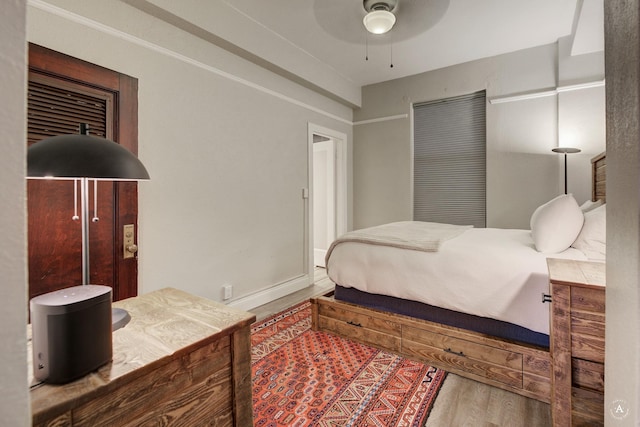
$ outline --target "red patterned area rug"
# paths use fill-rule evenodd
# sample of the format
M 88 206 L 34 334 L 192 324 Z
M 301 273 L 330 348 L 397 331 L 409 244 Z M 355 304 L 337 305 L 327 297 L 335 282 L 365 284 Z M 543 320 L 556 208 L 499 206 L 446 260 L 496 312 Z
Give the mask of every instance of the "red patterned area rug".
M 254 425 L 261 427 L 290 426 L 423 426 L 447 372 L 387 352 L 329 334 L 311 331 L 311 304 L 307 301 L 252 325 L 252 374 Z

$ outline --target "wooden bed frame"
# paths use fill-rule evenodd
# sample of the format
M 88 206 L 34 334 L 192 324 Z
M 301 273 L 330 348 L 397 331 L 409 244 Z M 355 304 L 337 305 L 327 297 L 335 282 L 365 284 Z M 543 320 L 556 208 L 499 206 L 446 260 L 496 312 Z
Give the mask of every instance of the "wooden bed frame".
M 603 200 L 603 202 L 606 202 L 606 154 L 604 152 L 596 156 L 591 159 L 592 167 L 592 201 Z
M 550 404 L 551 392 L 551 359 L 549 348 L 526 344 L 406 316 L 364 307 L 326 297 L 312 298 L 312 330 L 332 333 L 412 358 L 441 368 L 447 371 Z M 593 200 L 605 199 L 606 159 L 604 153 L 592 158 L 593 178 Z

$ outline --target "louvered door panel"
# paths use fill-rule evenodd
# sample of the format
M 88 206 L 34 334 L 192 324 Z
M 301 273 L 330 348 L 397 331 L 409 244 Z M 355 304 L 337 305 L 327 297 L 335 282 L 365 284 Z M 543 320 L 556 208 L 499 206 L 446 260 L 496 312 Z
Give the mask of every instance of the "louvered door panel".
M 90 88 L 75 87 L 62 81 L 44 76 L 33 74 L 30 78 L 28 90 L 28 142 L 31 144 L 45 138 L 63 134 L 78 133 L 78 123 L 88 123 L 91 135 L 107 138 L 112 138 L 112 128 L 109 124 L 112 120 L 110 112 L 113 101 L 113 94 L 93 93 Z

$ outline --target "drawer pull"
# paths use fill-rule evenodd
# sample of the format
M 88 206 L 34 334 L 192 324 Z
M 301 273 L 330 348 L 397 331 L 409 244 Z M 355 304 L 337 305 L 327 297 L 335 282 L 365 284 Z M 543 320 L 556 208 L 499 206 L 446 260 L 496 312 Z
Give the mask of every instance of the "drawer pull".
M 552 296 L 548 294 L 542 293 L 542 303 L 551 303 L 552 301 Z
M 462 351 L 458 352 L 454 351 L 450 348 L 448 348 L 444 349 L 445 352 L 456 355 L 462 357 L 467 357 Z
M 362 327 L 363 326 L 359 323 L 357 323 L 350 321 L 348 321 L 347 324 L 358 327 Z

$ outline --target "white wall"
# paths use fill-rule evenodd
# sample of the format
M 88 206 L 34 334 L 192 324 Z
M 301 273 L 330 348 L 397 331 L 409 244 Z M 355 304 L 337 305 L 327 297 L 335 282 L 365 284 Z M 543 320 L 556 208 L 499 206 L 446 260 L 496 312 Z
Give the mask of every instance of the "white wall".
M 26 327 L 27 322 L 26 207 L 26 143 L 26 64 L 26 4 L 20 0 L 3 1 L 0 17 L 0 89 L 2 96 L 2 107 L 0 111 L 0 143 L 2 147 L 0 158 L 0 226 L 0 270 L 2 274 L 2 284 L 0 288 L 0 300 L 4 303 L 0 313 L 0 340 L 2 347 L 0 360 L 0 424 L 10 426 L 31 426 L 28 390 Z
M 605 151 L 606 130 L 605 95 L 605 86 L 586 89 L 558 93 L 558 118 L 559 124 L 558 133 L 560 146 L 581 148 L 582 152 L 568 156 L 569 192 L 573 192 L 579 201 L 586 200 L 591 197 L 591 188 L 588 184 L 592 178 L 591 164 L 590 160 L 594 155 Z M 559 39 L 558 82 L 559 87 L 570 87 L 591 82 L 604 81 L 604 51 L 600 51 L 589 54 L 571 55 L 571 37 Z M 560 177 L 564 179 L 562 162 L 560 169 Z M 564 156 L 558 156 L 561 163 Z M 595 1 L 591 0 L 589 6 Z
M 123 2 L 52 0 L 29 7 L 28 41 L 134 76 L 139 80 L 139 156 L 150 172 L 151 181 L 139 184 L 139 292 L 143 293 L 169 286 L 221 301 L 223 284 L 233 284 L 233 302 L 278 285 L 307 285 L 310 279 L 305 261 L 305 229 L 306 201 L 302 197 L 302 189 L 310 186 L 308 179 L 307 131 L 309 121 L 350 135 L 352 110 L 242 59 L 202 39 L 178 29 Z
M 583 55 L 578 59 L 568 57 L 560 43 L 525 50 L 462 64 L 405 78 L 368 86 L 363 89 L 363 107 L 355 113 L 354 146 L 354 228 L 361 228 L 385 222 L 412 219 L 412 141 L 411 112 L 413 103 L 435 100 L 486 90 L 487 98 L 501 98 L 517 94 L 529 94 L 583 81 L 603 80 L 603 53 Z M 536 207 L 564 191 L 564 178 L 561 157 L 551 152 L 552 148 L 568 143 L 584 151 L 569 161 L 569 190 L 581 202 L 590 198 L 590 158 L 604 150 L 604 87 L 595 88 L 514 102 L 487 104 L 487 227 L 528 228 L 530 215 Z M 568 141 L 568 129 L 581 131 L 573 133 L 575 140 Z M 558 79 L 565 68 L 566 79 Z M 395 118 L 391 120 L 375 121 L 382 118 Z

